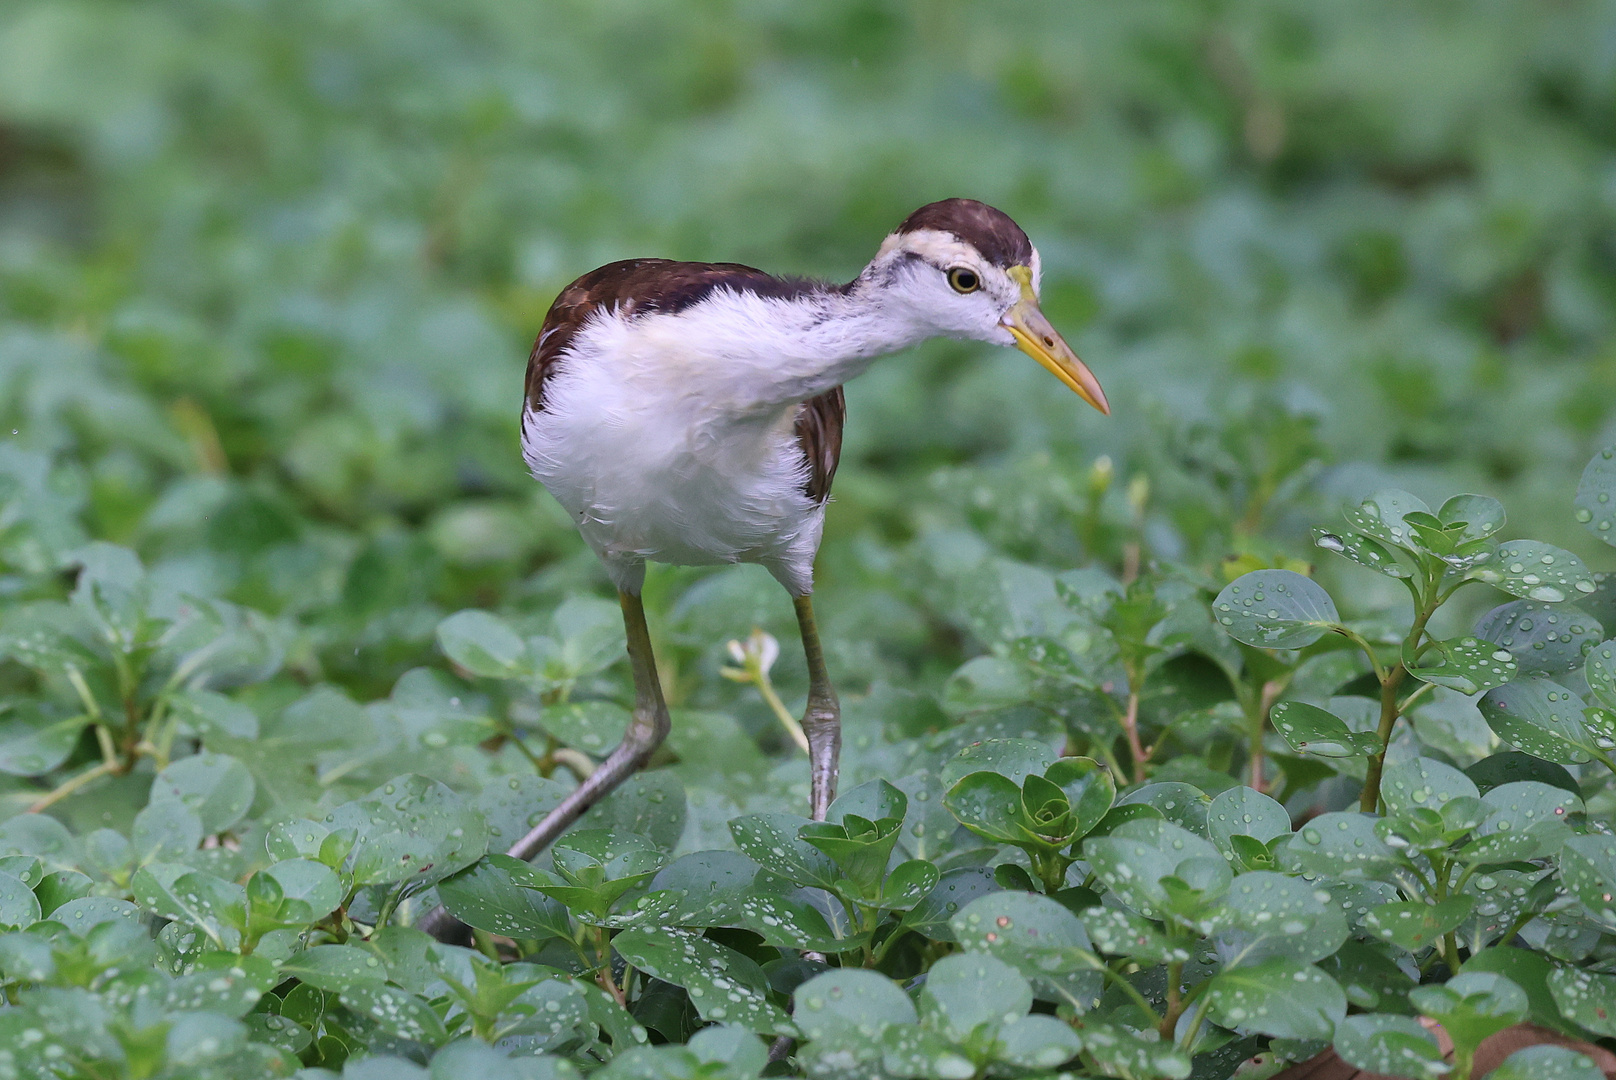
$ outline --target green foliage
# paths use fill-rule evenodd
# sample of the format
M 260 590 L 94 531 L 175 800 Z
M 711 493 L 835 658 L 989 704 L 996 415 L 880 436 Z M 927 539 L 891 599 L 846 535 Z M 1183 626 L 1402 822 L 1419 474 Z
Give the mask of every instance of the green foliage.
M 1616 621 L 1613 315 L 1610 11 L 1596 3 L 1440 5 L 884 3 L 587 5 L 21 0 L 0 14 L 0 1076 L 157 1080 L 364 1077 L 512 1080 L 1099 1076 L 1223 1080 L 1254 1055 L 1298 1061 L 1329 1043 L 1354 1067 L 1416 1080 L 1469 1080 L 1478 1043 L 1521 1018 L 1579 1039 L 1616 1039 Z M 1003 205 L 1041 247 L 1044 306 L 1104 378 L 1117 418 L 1092 421 L 1020 356 L 938 341 L 857 381 L 821 563 L 823 636 L 846 711 L 842 794 L 824 823 L 805 820 L 806 767 L 776 722 L 806 691 L 786 598 L 757 568 L 652 571 L 645 594 L 675 725 L 666 750 L 530 866 L 502 854 L 619 741 L 631 698 L 618 606 L 571 522 L 527 479 L 515 446 L 523 360 L 550 298 L 578 272 L 634 254 L 732 260 L 846 280 L 916 204 L 959 193 Z M 1512 1055 L 1495 1080 L 1590 1080 L 1598 1070 L 1575 1050 L 1540 1045 Z M 413 925 L 439 902 L 473 929 L 469 944 L 436 943 Z

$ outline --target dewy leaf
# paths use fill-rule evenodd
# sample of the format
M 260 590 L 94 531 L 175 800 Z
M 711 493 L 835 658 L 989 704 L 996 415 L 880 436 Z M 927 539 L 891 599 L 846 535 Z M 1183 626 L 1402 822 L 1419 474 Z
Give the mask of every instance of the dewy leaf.
M 1207 811 L 1207 828 L 1210 839 L 1227 859 L 1232 855 L 1231 838 L 1237 835 L 1250 836 L 1265 843 L 1291 832 L 1291 819 L 1284 807 L 1272 798 L 1245 785 L 1236 785 L 1214 797 Z
M 1494 972 L 1472 971 L 1453 976 L 1446 984 L 1428 984 L 1417 987 L 1409 993 L 1409 1002 L 1422 1013 L 1440 1022 L 1456 1047 L 1473 1049 L 1489 1036 L 1523 1020 L 1529 1011 L 1529 1001 L 1524 991 L 1510 979 Z
M 1611 929 L 1616 929 L 1616 838 L 1605 834 L 1591 834 L 1571 838 L 1565 841 L 1559 856 L 1561 878 L 1568 890 L 1579 899 L 1594 919 Z
M 1436 515 L 1443 525 L 1451 527 L 1463 523 L 1465 527 L 1460 537 L 1466 541 L 1484 539 L 1493 535 L 1503 528 L 1507 520 L 1503 506 L 1497 499 L 1487 496 L 1472 494 L 1459 494 L 1451 497 L 1443 503 Z
M 388 782 L 359 800 L 341 805 L 326 817 L 324 824 L 331 830 L 355 829 L 359 839 L 353 849 L 350 869 L 356 884 L 410 881 L 424 888 L 478 860 L 487 849 L 488 831 L 482 815 L 442 783 L 420 775 L 405 775 Z
M 1456 798 L 1479 798 L 1479 792 L 1474 782 L 1462 772 L 1435 759 L 1420 757 L 1403 760 L 1387 766 L 1383 774 L 1380 789 L 1381 799 L 1388 815 L 1422 807 L 1440 811 L 1443 805 Z
M 1575 517 L 1596 536 L 1607 543 L 1616 546 L 1616 446 L 1604 448 L 1589 461 L 1581 476 L 1574 500 L 1576 508 Z
M 516 678 L 534 674 L 533 663 L 525 640 L 503 620 L 485 611 L 472 609 L 459 612 L 443 620 L 437 627 L 437 639 L 444 652 L 455 664 L 474 675 L 493 678 Z
M 1312 533 L 1315 545 L 1321 549 L 1336 553 L 1357 564 L 1394 578 L 1407 578 L 1411 576 L 1409 569 L 1401 563 L 1393 553 L 1378 541 L 1360 533 L 1348 531 L 1337 531 L 1315 528 Z
M 770 872 L 798 884 L 833 890 L 840 875 L 832 859 L 797 837 L 800 827 L 808 823 L 808 819 L 788 814 L 756 814 L 733 819 L 728 824 L 737 847 L 745 854 Z
M 1452 1068 L 1444 1059 L 1436 1038 L 1414 1019 L 1406 1016 L 1378 1014 L 1365 1014 L 1346 1018 L 1337 1025 L 1334 1037 L 1334 1047 L 1338 1055 L 1349 1064 L 1369 1073 L 1404 1078 L 1408 1080 L 1436 1080 Z
M 1380 751 L 1379 739 L 1374 731 L 1352 731 L 1344 721 L 1323 709 L 1300 701 L 1287 701 L 1276 704 L 1269 715 L 1274 728 L 1286 742 L 1299 753 L 1326 758 L 1345 758 L 1370 756 Z
M 944 873 L 929 893 L 905 913 L 901 925 L 935 941 L 956 941 L 950 922 L 959 910 L 977 898 L 1000 890 L 994 881 L 992 867 L 958 867 Z
M 1547 981 L 1556 1006 L 1565 1017 L 1598 1035 L 1616 1038 L 1616 975 L 1607 974 L 1569 967 L 1559 967 L 1551 973 Z
M 1026 775 L 1042 775 L 1058 759 L 1044 743 L 1029 739 L 1011 738 L 1007 739 L 989 739 L 967 746 L 943 766 L 941 781 L 945 790 L 950 789 L 966 776 L 985 771 L 1003 775 L 1019 788 Z
M 1582 721 L 1584 704 L 1575 694 L 1551 680 L 1534 676 L 1490 690 L 1477 705 L 1493 731 L 1501 738 L 1523 751 L 1559 764 L 1579 764 L 1589 761 L 1591 740 Z
M 1278 1038 L 1331 1039 L 1337 1023 L 1345 1017 L 1347 1001 L 1339 985 L 1315 966 L 1276 956 L 1257 965 L 1224 971 L 1212 977 L 1206 990 L 1210 1019 L 1225 1027 L 1256 1032 Z
M 1375 937 L 1412 952 L 1432 946 L 1445 934 L 1457 928 L 1470 914 L 1477 902 L 1473 896 L 1460 894 L 1434 904 L 1415 902 L 1396 902 L 1382 905 L 1369 911 L 1361 920 L 1362 926 Z
M 1349 935 L 1348 923 L 1340 911 L 1320 900 L 1314 887 L 1299 878 L 1266 870 L 1239 875 L 1231 884 L 1215 941 L 1216 952 L 1227 969 L 1258 964 L 1272 957 L 1282 957 L 1302 963 L 1321 960 L 1335 953 Z
M 1591 574 L 1576 554 L 1538 541 L 1518 540 L 1501 544 L 1492 559 L 1469 571 L 1465 578 L 1490 584 L 1513 595 L 1549 603 L 1557 603 L 1595 591 L 1595 583 Z
M 1411 676 L 1424 682 L 1446 687 L 1467 695 L 1476 694 L 1508 682 L 1516 676 L 1517 661 L 1511 652 L 1488 640 L 1468 636 L 1432 642 L 1416 657 L 1405 647 L 1403 656 L 1406 669 Z
M 1010 779 L 996 772 L 983 771 L 970 774 L 953 786 L 944 797 L 944 804 L 960 823 L 972 832 L 995 843 L 1016 844 L 1026 839 L 1023 826 L 1032 827 L 1022 810 L 1022 790 Z
M 1597 644 L 1588 653 L 1583 673 L 1592 694 L 1605 708 L 1616 709 L 1616 639 Z
M 1508 651 L 1515 658 L 1520 674 L 1558 676 L 1577 670 L 1604 634 L 1600 622 L 1573 605 L 1552 605 L 1530 600 L 1516 600 L 1493 609 L 1479 619 L 1475 628 L 1476 634 Z
M 1515 1051 L 1487 1076 L 1487 1080 L 1602 1080 L 1606 1075 L 1599 1065 L 1589 1056 L 1569 1047 L 1550 1044 L 1538 1044 Z
M 450 912 L 473 928 L 520 939 L 571 938 L 572 930 L 565 907 L 532 887 L 542 882 L 528 863 L 504 855 L 492 854 L 438 883 L 438 898 Z
M 825 971 L 797 987 L 793 995 L 795 1021 L 804 1036 L 810 1040 L 833 1037 L 847 1031 L 857 1031 L 872 1039 L 889 1025 L 915 1024 L 918 1018 L 914 1005 L 908 995 L 892 980 L 876 972 L 858 968 L 842 968 Z
M 1221 626 L 1238 641 L 1261 648 L 1301 648 L 1316 641 L 1339 623 L 1339 616 L 1328 592 L 1310 579 L 1288 570 L 1258 570 L 1242 576 L 1226 587 L 1213 602 L 1213 615 Z
M 1037 894 L 1006 891 L 979 897 L 960 911 L 951 922 L 955 937 L 967 951 L 987 952 L 1017 968 L 1046 997 L 1084 1012 L 1097 1005 L 1104 982 L 1100 961 L 1091 950 L 1088 936 L 1077 916 L 1057 901 Z
M 654 977 L 685 988 L 693 1005 L 705 1021 L 736 1023 L 763 1034 L 795 1034 L 795 1029 L 785 1013 L 767 1000 L 768 979 L 754 961 L 741 954 L 692 932 L 668 928 L 624 931 L 611 940 L 614 949 L 630 963 Z
M 71 754 L 79 742 L 82 730 L 89 722 L 88 717 L 81 715 L 64 719 L 24 706 L 21 710 L 0 716 L 0 773 L 24 777 L 41 776 L 59 767 Z
M 1409 513 L 1429 513 L 1429 506 L 1417 497 L 1405 491 L 1390 489 L 1375 494 L 1364 500 L 1359 507 L 1345 510 L 1345 518 L 1357 529 L 1377 539 L 1411 551 L 1419 550 L 1411 529 L 1402 520 Z
M 401 1038 L 435 1045 L 448 1038 L 442 1021 L 426 1001 L 404 989 L 379 983 L 357 982 L 341 992 L 342 1004 L 373 1021 L 386 1031 Z
M 153 779 L 149 799 L 151 804 L 176 800 L 196 813 L 202 822 L 205 834 L 222 833 L 241 820 L 251 806 L 255 793 L 254 780 L 245 765 L 230 756 L 205 752 L 173 762 Z
M 1376 817 L 1356 812 L 1333 812 L 1321 815 L 1311 820 L 1281 848 L 1282 863 L 1288 868 L 1332 877 L 1377 879 L 1388 876 L 1403 866 L 1403 858 L 1375 833 Z
M 838 796 L 828 809 L 826 820 L 838 824 L 842 823 L 847 814 L 853 814 L 871 821 L 892 817 L 903 819 L 908 808 L 908 800 L 904 792 L 878 777 Z
M 1032 989 L 1017 969 L 989 954 L 977 952 L 953 954 L 937 961 L 928 972 L 921 999 L 926 1012 L 942 1017 L 944 1031 L 954 1040 L 965 1040 L 978 1026 L 1003 1024 L 1026 1015 L 1033 1002 Z

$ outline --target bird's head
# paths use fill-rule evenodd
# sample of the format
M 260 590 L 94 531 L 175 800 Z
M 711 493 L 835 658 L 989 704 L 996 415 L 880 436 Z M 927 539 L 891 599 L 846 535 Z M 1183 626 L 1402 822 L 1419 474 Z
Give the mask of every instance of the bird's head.
M 884 302 L 900 306 L 906 317 L 938 334 L 1015 346 L 1027 353 L 1102 413 L 1109 414 L 1109 405 L 1097 380 L 1041 312 L 1039 304 L 1040 257 L 1022 229 L 1006 214 L 986 204 L 970 199 L 950 199 L 921 206 L 890 235 L 859 280 L 882 291 Z

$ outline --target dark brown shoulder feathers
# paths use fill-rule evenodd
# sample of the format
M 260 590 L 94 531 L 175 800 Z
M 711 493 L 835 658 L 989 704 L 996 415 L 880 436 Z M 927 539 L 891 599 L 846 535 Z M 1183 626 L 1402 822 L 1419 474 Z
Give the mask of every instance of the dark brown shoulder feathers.
M 991 263 L 1004 268 L 1029 264 L 1033 254 L 1033 246 L 1023 230 L 1005 213 L 987 204 L 972 199 L 954 198 L 931 203 L 914 211 L 895 231 L 900 234 L 923 230 L 936 230 L 950 233 L 973 246 Z
M 649 258 L 621 261 L 604 265 L 578 278 L 561 292 L 548 312 L 530 354 L 525 383 L 525 410 L 543 411 L 545 383 L 578 332 L 599 312 L 615 310 L 626 316 L 652 312 L 675 313 L 700 302 L 720 288 L 782 298 L 832 290 L 838 287 L 800 279 L 778 278 L 752 267 L 731 263 L 698 263 Z
M 827 499 L 839 462 L 846 411 L 843 387 L 837 387 L 803 403 L 799 408 L 795 421 L 795 434 L 808 463 L 809 472 L 803 488 L 810 498 L 821 503 Z

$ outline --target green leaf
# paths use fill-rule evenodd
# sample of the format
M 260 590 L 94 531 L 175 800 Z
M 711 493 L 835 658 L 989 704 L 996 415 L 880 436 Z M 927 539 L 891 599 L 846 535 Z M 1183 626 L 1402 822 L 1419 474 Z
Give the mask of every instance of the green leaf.
M 889 911 L 904 911 L 919 902 L 930 893 L 940 880 L 940 872 L 934 864 L 924 860 L 908 860 L 893 868 L 882 884 L 879 903 L 880 908 Z
M 323 990 L 338 993 L 360 983 L 384 983 L 387 978 L 386 966 L 380 957 L 366 949 L 349 945 L 323 944 L 301 951 L 281 963 L 280 970 L 282 977 L 294 977 L 305 983 Z
M 1560 603 L 1579 595 L 1595 592 L 1595 582 L 1580 558 L 1566 550 L 1536 541 L 1518 540 L 1502 544 L 1490 560 L 1469 571 L 1465 578 L 1487 583 L 1513 595 L 1549 603 Z
M 561 743 L 602 758 L 620 743 L 631 719 L 630 711 L 615 702 L 598 701 L 562 702 L 546 706 L 539 715 L 538 724 Z
M 689 931 L 663 928 L 653 931 L 635 929 L 624 931 L 611 940 L 614 949 L 633 965 L 659 979 L 685 988 L 691 1001 L 705 1021 L 737 1023 L 755 1032 L 793 1035 L 796 1030 L 783 1011 L 767 1000 L 768 982 L 761 968 L 741 954 Z
M 1589 747 L 1593 744 L 1582 721 L 1584 704 L 1575 694 L 1551 680 L 1535 676 L 1492 689 L 1477 703 L 1482 715 L 1498 736 L 1523 751 L 1559 764 L 1580 764 L 1590 760 Z
M 1481 949 L 1464 962 L 1461 972 L 1491 972 L 1505 976 L 1525 991 L 1529 1002 L 1529 1021 L 1569 1034 L 1577 1034 L 1576 1029 L 1561 1015 L 1547 981 L 1556 968 L 1547 955 L 1531 949 L 1499 945 Z
M 901 925 L 934 941 L 956 941 L 950 922 L 959 910 L 979 897 L 997 891 L 992 869 L 987 867 L 961 867 L 943 873 L 931 891 L 904 914 Z
M 189 973 L 179 975 L 169 984 L 165 1007 L 174 1011 L 206 1011 L 237 1018 L 249 1012 L 269 990 L 281 980 L 275 964 L 260 956 L 240 956 L 227 952 L 211 952 L 198 955 Z
M 960 823 L 977 835 L 996 843 L 1017 844 L 1027 839 L 1027 831 L 1031 826 L 1023 813 L 1021 789 L 1010 779 L 996 772 L 983 771 L 969 774 L 953 786 L 944 797 L 944 804 Z
M 826 820 L 840 825 L 849 813 L 871 821 L 876 821 L 886 818 L 904 819 L 908 806 L 908 799 L 904 792 L 881 779 L 875 779 L 842 794 L 828 808 Z
M 476 861 L 487 850 L 488 830 L 481 814 L 445 785 L 424 776 L 405 775 L 388 782 L 361 799 L 344 804 L 327 816 L 323 824 L 333 831 L 352 829 L 359 838 L 352 852 L 350 872 L 358 885 L 410 881 L 415 888 L 429 886 Z
M 1361 920 L 1362 926 L 1377 938 L 1413 952 L 1436 945 L 1445 934 L 1457 928 L 1470 914 L 1476 904 L 1474 896 L 1459 894 L 1433 904 L 1418 902 L 1397 902 L 1382 905 L 1371 910 Z
M 1446 687 L 1467 695 L 1473 695 L 1508 682 L 1516 676 L 1517 663 L 1513 653 L 1488 640 L 1468 636 L 1429 643 L 1416 657 L 1405 647 L 1403 657 L 1406 669 L 1411 676 L 1424 682 Z
M 1065 757 L 1058 760 L 1045 771 L 1044 777 L 1065 792 L 1071 815 L 1071 834 L 1074 839 L 1087 835 L 1104 817 L 1111 808 L 1116 796 L 1116 783 L 1109 770 L 1093 759 L 1084 757 Z
M 1355 812 L 1334 812 L 1321 815 L 1311 820 L 1281 848 L 1282 864 L 1291 870 L 1351 879 L 1381 879 L 1393 874 L 1403 866 L 1403 858 L 1378 836 L 1375 829 L 1376 817 Z
M 42 917 L 41 905 L 31 888 L 12 874 L 0 872 L 0 928 L 24 929 Z
M 1302 963 L 1316 962 L 1334 954 L 1349 935 L 1348 923 L 1339 911 L 1320 900 L 1313 886 L 1297 878 L 1269 871 L 1259 871 L 1238 875 L 1229 888 L 1226 906 L 1220 915 L 1215 939 L 1217 952 L 1226 969 L 1254 965 L 1273 957 L 1282 957 Z
M 1058 1067 L 1073 1058 L 1082 1048 L 1082 1041 L 1072 1028 L 1054 1017 L 1040 1014 L 1020 1017 L 1001 1026 L 997 1034 L 999 1060 L 1024 1069 L 1048 1070 Z
M 0 719 L 0 773 L 25 777 L 41 776 L 59 767 L 74 750 L 89 719 L 82 715 L 59 719 L 24 705 L 21 713 L 13 712 Z
M 1212 842 L 1227 859 L 1233 855 L 1232 840 L 1233 836 L 1249 836 L 1265 844 L 1292 831 L 1290 816 L 1283 806 L 1270 797 L 1244 785 L 1237 785 L 1226 790 L 1213 798 L 1207 810 L 1207 833 Z
M 1443 525 L 1451 527 L 1463 523 L 1464 527 L 1461 538 L 1468 541 L 1488 538 L 1502 529 L 1507 520 L 1503 505 L 1494 497 L 1472 494 L 1459 494 L 1447 499 L 1438 511 L 1437 516 Z
M 1356 940 L 1348 940 L 1333 956 L 1320 961 L 1318 966 L 1341 985 L 1350 1004 L 1359 1008 L 1372 1009 L 1395 1007 L 1405 1002 L 1407 993 L 1415 983 L 1384 950 L 1375 945 Z
M 1416 551 L 1420 548 L 1413 530 L 1403 521 L 1406 515 L 1412 513 L 1429 514 L 1429 506 L 1417 497 L 1405 491 L 1390 489 L 1376 493 L 1363 501 L 1359 507 L 1347 509 L 1344 514 L 1349 523 L 1361 531 L 1384 542 L 1412 551 Z
M 1452 1068 L 1444 1059 L 1436 1038 L 1414 1019 L 1404 1016 L 1377 1014 L 1350 1016 L 1337 1024 L 1334 1036 L 1334 1047 L 1338 1055 L 1349 1064 L 1368 1073 L 1405 1078 L 1409 1080 L 1436 1080 Z
M 1079 918 L 1057 901 L 1034 893 L 998 892 L 983 896 L 966 905 L 951 921 L 955 937 L 967 951 L 986 952 L 1015 967 L 1043 996 L 1085 1012 L 1097 1005 L 1104 982 L 1099 959 L 1091 951 L 1088 937 Z
M 580 820 L 577 829 L 602 829 L 645 836 L 663 851 L 672 851 L 682 836 L 688 812 L 685 785 L 673 769 L 639 771 L 590 809 Z
M 1584 811 L 1582 800 L 1560 788 L 1533 781 L 1520 781 L 1498 785 L 1481 798 L 1490 813 L 1477 832 L 1477 838 L 1461 850 L 1460 857 L 1469 862 L 1493 861 L 1500 862 L 1537 858 L 1557 854 L 1564 841 L 1573 834 L 1567 819 Z
M 1584 673 L 1589 688 L 1594 697 L 1607 708 L 1616 709 L 1616 638 L 1596 645 L 1588 651 Z
M 447 1035 L 442 1021 L 426 1001 L 404 989 L 379 983 L 357 982 L 340 992 L 341 1001 L 347 1007 L 376 1023 L 381 1029 L 400 1038 L 436 1045 L 446 1041 Z
M 873 971 L 856 968 L 844 968 L 827 971 L 800 985 L 793 994 L 794 1020 L 804 1036 L 810 1040 L 825 1039 L 849 1030 L 860 1032 L 872 1038 L 889 1025 L 915 1024 L 918 1018 L 911 999 L 890 979 Z
M 942 1018 L 941 1028 L 955 1041 L 965 1040 L 979 1027 L 1007 1023 L 1026 1015 L 1033 1002 L 1032 989 L 1017 969 L 989 954 L 977 952 L 946 956 L 931 967 L 921 994 L 922 1007 L 928 1013 Z
M 1568 1019 L 1599 1036 L 1616 1037 L 1616 975 L 1602 973 L 1567 967 L 1559 967 L 1549 975 L 1547 982 L 1555 1004 L 1561 1013 Z
M 1608 928 L 1616 930 L 1616 861 L 1616 837 L 1604 834 L 1569 837 L 1564 843 L 1559 858 L 1562 881 L 1568 890 L 1579 899 L 1592 917 Z
M 1104 1075 L 1142 1080 L 1184 1080 L 1191 1076 L 1192 1066 L 1189 1056 L 1178 1050 L 1172 1042 L 1143 1037 L 1122 1024 L 1107 1022 L 1084 1017 L 1078 1030 L 1084 1053 L 1093 1057 Z
M 1575 518 L 1605 543 L 1616 545 L 1616 459 L 1616 447 L 1606 447 L 1590 459 L 1581 476 L 1574 499 L 1576 509 Z
M 1268 649 L 1301 648 L 1314 642 L 1339 624 L 1339 616 L 1332 600 L 1322 587 L 1304 576 L 1285 570 L 1257 570 L 1238 578 L 1219 593 L 1213 603 L 1213 614 L 1220 625 L 1235 639 L 1249 645 Z
M 504 855 L 492 854 L 438 883 L 438 899 L 451 913 L 473 928 L 521 939 L 571 938 L 572 930 L 564 905 L 535 890 L 543 881 L 528 863 Z
M 1367 757 L 1379 752 L 1380 746 L 1377 734 L 1371 731 L 1352 731 L 1341 719 L 1321 708 L 1299 701 L 1287 701 L 1275 704 L 1270 714 L 1273 727 L 1289 745 L 1299 753 L 1326 758 Z
M 1476 799 L 1480 793 L 1473 781 L 1457 769 L 1431 758 L 1420 757 L 1403 760 L 1387 766 L 1383 774 L 1380 789 L 1382 803 L 1389 816 L 1417 808 L 1425 808 L 1440 811 L 1444 805 L 1457 798 Z
M 437 639 L 445 654 L 458 666 L 476 676 L 505 679 L 523 677 L 536 673 L 526 642 L 504 620 L 481 610 L 472 609 L 459 612 L 443 620 L 437 627 Z
M 1421 1013 L 1438 1021 L 1461 1052 L 1467 1048 L 1472 1051 L 1491 1035 L 1521 1021 L 1528 1014 L 1529 1004 L 1525 992 L 1508 978 L 1493 972 L 1470 972 L 1456 975 L 1445 984 L 1419 986 L 1409 993 L 1409 1000 Z
M 1371 537 L 1351 531 L 1337 531 L 1315 528 L 1312 532 L 1315 545 L 1321 549 L 1333 552 L 1359 565 L 1376 571 L 1392 578 L 1409 578 L 1411 573 L 1390 550 Z
M 988 739 L 967 746 L 943 766 L 941 781 L 945 790 L 952 788 L 967 776 L 981 772 L 997 773 L 1007 778 L 1018 788 L 1027 775 L 1042 775 L 1058 759 L 1044 743 L 1029 739 L 1011 738 L 1007 739 Z
M 245 765 L 230 756 L 205 752 L 173 762 L 153 779 L 149 798 L 152 804 L 175 800 L 197 814 L 203 825 L 204 833 L 209 835 L 225 832 L 242 819 L 252 804 L 255 793 L 254 780 Z
M 1526 1047 L 1513 1053 L 1488 1075 L 1487 1080 L 1601 1080 L 1606 1074 L 1592 1058 L 1571 1048 L 1552 1044 L 1540 1044 Z
M 1478 636 L 1507 650 L 1515 660 L 1520 674 L 1556 677 L 1576 670 L 1604 635 L 1600 622 L 1573 605 L 1553 605 L 1530 600 L 1516 600 L 1493 609 L 1479 619 L 1475 629 Z
M 1147 963 L 1186 962 L 1192 957 L 1187 947 L 1169 940 L 1152 921 L 1125 909 L 1108 907 L 1091 907 L 1082 912 L 1081 921 L 1095 948 L 1103 952 Z
M 839 876 L 836 865 L 831 858 L 799 838 L 799 828 L 809 823 L 808 819 L 789 814 L 757 814 L 731 819 L 729 829 L 740 851 L 770 872 L 798 884 L 830 890 L 834 889 Z
M 1148 805 L 1158 810 L 1167 821 L 1200 836 L 1206 835 L 1208 806 L 1211 801 L 1206 794 L 1191 784 L 1172 781 L 1163 781 L 1139 786 L 1130 791 L 1118 801 L 1118 805 Z
M 1210 979 L 1205 993 L 1211 1019 L 1225 1027 L 1256 1032 L 1278 1038 L 1331 1039 L 1337 1023 L 1345 1017 L 1347 1001 L 1339 985 L 1315 966 L 1280 957 L 1274 957 L 1255 965 L 1221 972 Z

